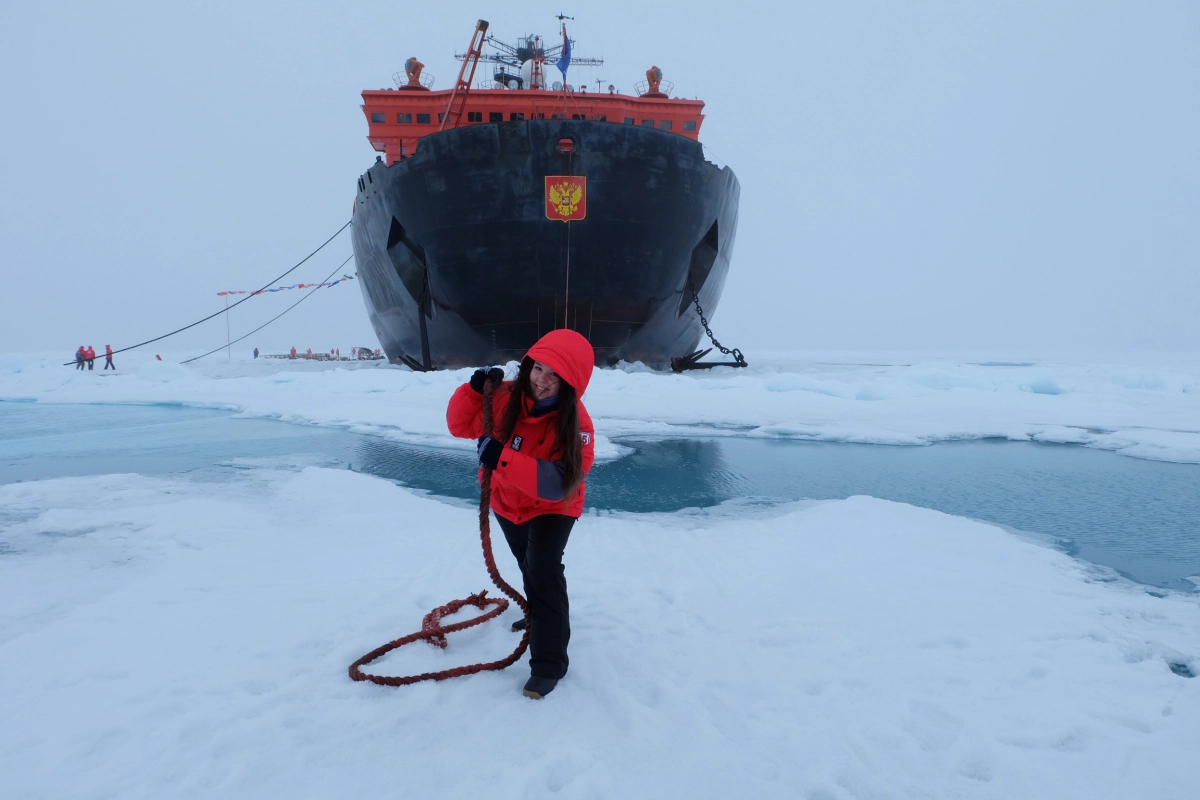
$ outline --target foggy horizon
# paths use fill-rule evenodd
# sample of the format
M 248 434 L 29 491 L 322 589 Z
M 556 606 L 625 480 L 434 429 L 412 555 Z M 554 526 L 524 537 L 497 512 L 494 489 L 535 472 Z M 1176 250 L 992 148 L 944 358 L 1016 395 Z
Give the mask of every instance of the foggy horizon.
M 660 66 L 677 94 L 707 102 L 700 138 L 711 158 L 732 167 L 742 185 L 739 223 L 729 276 L 712 324 L 719 340 L 746 351 L 887 351 L 1033 353 L 1199 353 L 1200 177 L 1200 54 L 1194 46 L 1200 7 L 1186 3 L 1014 3 L 984 6 L 948 4 L 749 4 L 734 16 L 683 4 L 562 6 L 577 55 L 605 58 L 599 69 L 572 68 L 572 79 L 609 82 L 628 94 L 650 64 Z M 412 10 L 374 2 L 335 12 L 314 4 L 91 5 L 66 3 L 8 8 L 0 40 L 8 125 L 0 135 L 0 225 L 8 290 L 0 342 L 2 352 L 61 351 L 66 361 L 78 345 L 126 347 L 223 309 L 222 291 L 255 290 L 312 251 L 348 220 L 357 178 L 374 162 L 359 92 L 387 86 L 408 56 L 419 56 L 440 89 L 451 87 L 475 22 L 484 16 L 496 38 L 511 42 L 527 32 L 556 38 L 558 8 L 520 1 L 500 7 L 455 3 Z M 278 322 L 240 344 L 240 351 L 378 347 L 356 280 L 320 291 Z M 253 298 L 230 314 L 233 339 L 301 299 L 299 290 Z M 153 347 L 164 353 L 213 349 L 226 342 L 223 316 Z M 352 252 L 346 232 L 283 284 L 320 281 Z

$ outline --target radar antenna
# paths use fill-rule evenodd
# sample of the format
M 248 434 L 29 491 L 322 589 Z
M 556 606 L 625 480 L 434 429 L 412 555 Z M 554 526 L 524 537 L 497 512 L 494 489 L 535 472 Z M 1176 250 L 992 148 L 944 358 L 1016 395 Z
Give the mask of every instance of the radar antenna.
M 526 62 L 533 61 L 538 67 L 547 62 L 556 62 L 562 55 L 562 44 L 544 48 L 541 35 L 527 35 L 517 40 L 516 45 L 503 42 L 490 35 L 483 41 L 495 51 L 477 56 L 480 61 L 505 65 L 519 71 Z M 581 66 L 603 66 L 603 59 L 579 57 L 572 55 L 571 64 Z M 457 60 L 464 61 L 469 57 L 470 53 L 454 55 Z M 560 14 L 556 17 L 560 20 L 575 18 Z M 531 88 L 546 88 L 540 85 L 535 86 L 536 81 L 531 80 Z M 571 43 L 573 48 L 575 43 L 572 38 Z

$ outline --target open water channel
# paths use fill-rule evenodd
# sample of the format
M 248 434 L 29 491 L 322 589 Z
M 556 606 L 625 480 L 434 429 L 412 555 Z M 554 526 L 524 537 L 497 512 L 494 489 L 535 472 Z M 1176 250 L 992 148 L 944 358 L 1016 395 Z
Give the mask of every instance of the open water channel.
M 1076 446 L 981 440 L 912 447 L 737 438 L 621 440 L 633 452 L 615 461 L 597 464 L 588 480 L 587 508 L 635 512 L 669 511 L 747 499 L 765 503 L 870 495 L 973 518 L 1048 537 L 1067 552 L 1149 586 L 1195 591 L 1200 577 L 1200 465 L 1148 461 Z M 381 437 L 328 428 L 233 416 L 230 412 L 169 405 L 58 405 L 0 402 L 0 483 L 109 473 L 184 474 L 199 480 L 230 480 L 241 470 L 264 464 L 316 464 L 370 473 L 445 498 L 468 500 L 478 497 L 473 453 L 398 444 Z

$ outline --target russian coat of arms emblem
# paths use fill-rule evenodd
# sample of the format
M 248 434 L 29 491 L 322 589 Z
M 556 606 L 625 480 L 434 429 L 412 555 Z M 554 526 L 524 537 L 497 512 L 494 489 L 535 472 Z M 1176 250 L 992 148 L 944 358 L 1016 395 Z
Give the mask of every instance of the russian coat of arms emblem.
M 560 220 L 565 222 L 584 219 L 586 215 L 586 176 L 546 176 L 545 181 L 546 194 L 545 198 L 547 219 Z

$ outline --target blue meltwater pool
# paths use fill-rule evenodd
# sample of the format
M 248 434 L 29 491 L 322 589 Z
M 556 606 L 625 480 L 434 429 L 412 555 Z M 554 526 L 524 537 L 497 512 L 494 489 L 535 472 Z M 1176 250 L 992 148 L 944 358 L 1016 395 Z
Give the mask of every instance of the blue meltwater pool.
M 589 479 L 587 508 L 636 512 L 666 512 L 745 499 L 770 503 L 865 494 L 965 516 L 1052 538 L 1064 551 L 1150 586 L 1195 591 L 1200 580 L 1200 465 L 1153 462 L 1075 446 L 983 440 L 910 447 L 737 438 L 621 440 L 632 452 L 615 461 L 596 465 Z M 370 473 L 445 498 L 469 500 L 477 496 L 473 453 L 397 444 L 380 437 L 264 419 L 240 419 L 228 412 L 167 405 L 58 405 L 0 402 L 0 483 L 105 473 L 184 474 L 199 480 L 225 481 L 243 470 L 265 465 L 291 467 L 316 464 Z

